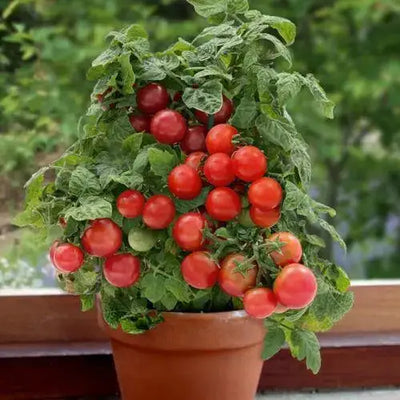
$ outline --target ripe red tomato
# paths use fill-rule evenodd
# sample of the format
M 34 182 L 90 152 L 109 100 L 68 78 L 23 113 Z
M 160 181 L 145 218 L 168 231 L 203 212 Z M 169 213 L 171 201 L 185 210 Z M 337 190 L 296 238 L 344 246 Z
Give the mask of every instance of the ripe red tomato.
M 251 316 L 255 318 L 262 319 L 266 318 L 274 313 L 277 307 L 277 301 L 276 297 L 274 293 L 271 289 L 262 287 L 252 289 L 248 290 L 244 295 L 243 302 L 245 311 Z
M 206 137 L 206 145 L 207 149 L 210 154 L 221 153 L 232 154 L 235 149 L 232 139 L 238 133 L 237 129 L 230 125 L 226 124 L 220 124 L 213 127 L 208 133 Z
M 206 218 L 199 213 L 194 212 L 190 212 L 180 216 L 176 221 L 173 228 L 173 237 L 177 244 L 184 250 L 188 251 L 192 251 L 201 250 L 203 243 L 203 235 L 202 231 L 206 225 Z
M 223 103 L 220 110 L 215 114 L 214 115 L 214 125 L 221 124 L 227 122 L 231 116 L 233 111 L 233 105 L 232 101 L 223 95 Z M 195 110 L 195 115 L 198 121 L 203 123 L 204 124 L 208 124 L 209 116 L 208 114 L 204 112 L 199 110 Z
M 232 166 L 232 160 L 227 154 L 223 153 L 216 153 L 209 156 L 206 161 L 204 165 L 204 174 L 208 182 L 213 185 L 218 187 L 221 186 L 227 186 L 232 183 L 235 178 Z
M 159 111 L 167 107 L 170 100 L 169 95 L 165 87 L 159 84 L 155 83 L 150 83 L 138 90 L 136 97 L 137 101 L 137 105 L 140 111 L 147 114 L 154 114 Z
M 148 199 L 144 206 L 143 213 L 143 221 L 149 228 L 158 230 L 166 228 L 173 220 L 175 216 L 175 206 L 172 200 L 168 197 L 164 195 L 154 195 Z
M 84 257 L 82 250 L 78 247 L 70 243 L 58 243 L 53 249 L 54 243 L 53 245 L 50 254 L 52 254 L 50 257 L 55 267 L 60 271 L 64 273 L 69 273 L 77 271 L 81 267 L 83 263 Z
M 131 114 L 129 117 L 130 123 L 133 128 L 136 132 L 150 132 L 150 125 L 151 119 L 149 116 L 143 115 L 137 115 Z
M 117 199 L 116 204 L 117 208 L 121 215 L 127 218 L 135 218 L 142 214 L 143 208 L 145 203 L 145 199 L 143 195 L 139 191 L 135 190 L 126 190 L 120 194 Z
M 96 95 L 97 98 L 100 103 L 102 103 L 103 102 L 106 95 L 112 91 L 112 88 L 110 87 L 106 89 L 103 93 L 99 94 Z
M 252 182 L 264 176 L 267 170 L 267 159 L 264 154 L 261 150 L 254 146 L 244 146 L 237 150 L 232 156 L 233 171 L 238 178 L 244 181 L 248 182 Z
M 67 224 L 67 222 L 64 217 L 60 217 L 58 221 L 60 226 L 64 229 L 66 228 Z
M 103 270 L 104 276 L 109 283 L 114 286 L 119 287 L 128 287 L 136 283 L 139 278 L 140 274 L 140 259 L 136 257 L 129 253 L 122 254 L 116 254 L 109 257 L 105 260 Z
M 222 262 L 220 271 L 218 277 L 218 281 L 221 289 L 231 296 L 242 297 L 245 293 L 248 290 L 255 286 L 258 269 L 252 262 L 252 267 L 245 272 L 241 272 L 236 270 L 239 264 L 246 262 L 246 258 L 243 254 L 235 253 L 227 256 Z
M 292 309 L 300 309 L 309 305 L 315 298 L 317 291 L 317 281 L 315 276 L 310 269 L 301 264 L 293 263 L 284 267 L 274 282 L 273 290 L 280 304 Z
M 101 218 L 93 221 L 85 231 L 82 237 L 81 242 L 86 252 L 94 256 L 101 257 L 108 257 L 118 251 L 122 244 L 122 231 L 111 219 Z
M 194 169 L 198 172 L 201 173 L 203 172 L 203 168 L 201 164 L 203 160 L 207 158 L 207 154 L 203 152 L 195 152 L 190 154 L 189 154 L 185 161 L 185 164 L 188 165 Z
M 187 164 L 181 164 L 173 169 L 170 173 L 168 177 L 168 186 L 170 191 L 177 197 L 181 199 L 189 200 L 195 198 L 200 194 L 202 187 L 202 182 L 198 172 Z
M 228 221 L 233 219 L 240 214 L 241 208 L 241 200 L 239 196 L 236 192 L 229 188 L 225 187 L 219 187 L 214 189 L 209 193 L 207 197 L 205 206 L 208 213 L 212 218 L 221 221 Z
M 275 179 L 267 177 L 262 177 L 251 184 L 248 191 L 248 198 L 250 203 L 256 207 L 262 210 L 270 210 L 278 207 L 282 200 L 282 190 L 281 186 Z
M 217 264 L 212 260 L 208 252 L 201 251 L 197 251 L 192 253 L 185 257 L 181 264 L 181 270 L 184 280 L 190 285 L 198 289 L 205 289 L 214 286 L 217 280 L 218 276 L 219 269 Z
M 269 210 L 262 210 L 254 206 L 250 206 L 250 217 L 254 224 L 260 227 L 265 228 L 269 228 L 275 225 L 279 221 L 280 217 L 280 209 L 279 207 Z
M 173 144 L 178 142 L 182 140 L 186 134 L 187 128 L 186 121 L 182 115 L 176 111 L 169 109 L 164 109 L 156 113 L 151 120 L 150 129 L 151 134 L 161 143 L 168 144 Z
M 272 235 L 267 239 L 271 241 L 276 241 L 277 239 L 281 242 L 286 243 L 280 249 L 279 251 L 274 251 L 270 253 L 271 257 L 275 263 L 280 266 L 284 266 L 288 264 L 295 263 L 299 262 L 302 256 L 302 247 L 300 241 L 294 235 L 289 232 L 278 232 Z
M 206 149 L 205 143 L 205 139 L 207 132 L 205 126 L 201 125 L 197 125 L 188 128 L 186 135 L 180 143 L 181 149 L 187 154 L 199 151 L 205 151 Z

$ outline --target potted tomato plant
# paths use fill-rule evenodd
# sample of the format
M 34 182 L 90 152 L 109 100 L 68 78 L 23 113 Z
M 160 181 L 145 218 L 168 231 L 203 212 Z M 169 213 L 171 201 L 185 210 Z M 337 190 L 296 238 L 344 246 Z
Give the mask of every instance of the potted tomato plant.
M 78 139 L 61 158 L 34 174 L 27 184 L 26 208 L 15 223 L 34 226 L 44 238 L 56 238 L 50 250 L 50 258 L 57 270 L 61 286 L 81 296 L 83 311 L 93 308 L 97 296 L 100 323 L 110 337 L 123 399 L 250 400 L 255 394 L 263 359 L 271 358 L 286 342 L 295 358 L 305 361 L 308 368 L 316 374 L 320 367 L 319 345 L 315 332 L 327 330 L 351 308 L 353 299 L 348 289 L 349 279 L 342 269 L 319 255 L 325 244 L 315 232 L 326 231 L 344 247 L 344 242 L 322 215 L 334 216 L 335 210 L 313 200 L 309 195 L 311 164 L 306 145 L 284 105 L 304 87 L 308 88 L 325 115 L 332 118 L 333 106 L 314 77 L 290 71 L 291 55 L 288 49 L 295 39 L 295 26 L 288 20 L 249 10 L 246 1 L 215 0 L 211 1 L 190 0 L 198 14 L 209 18 L 210 24 L 191 42 L 180 39 L 163 52 L 152 53 L 146 32 L 141 26 L 133 25 L 119 32 L 110 32 L 110 47 L 93 61 L 87 77 L 96 81 L 89 108 L 80 125 Z

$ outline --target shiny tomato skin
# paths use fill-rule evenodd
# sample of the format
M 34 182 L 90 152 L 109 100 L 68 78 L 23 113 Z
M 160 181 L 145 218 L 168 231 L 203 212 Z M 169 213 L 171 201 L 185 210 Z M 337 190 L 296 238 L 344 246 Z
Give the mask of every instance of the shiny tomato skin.
M 200 251 L 196 251 L 185 257 L 181 264 L 181 270 L 184 280 L 191 286 L 198 289 L 205 289 L 214 286 L 217 281 L 219 269 L 218 265 L 212 260 L 210 255 L 208 252 Z
M 237 263 L 242 263 L 246 261 L 246 257 L 238 252 L 225 257 L 221 264 L 221 268 L 218 275 L 218 282 L 222 290 L 231 296 L 238 297 L 242 297 L 246 291 L 254 287 L 255 286 L 258 269 L 254 264 L 252 268 L 247 270 L 244 274 L 238 271 L 235 271 L 238 266 Z
M 151 120 L 150 127 L 150 131 L 153 136 L 161 143 L 166 144 L 172 144 L 176 143 L 180 141 L 184 138 L 187 131 L 187 125 L 186 121 L 182 115 L 178 112 L 170 109 L 163 109 L 155 114 Z
M 262 210 L 254 206 L 250 206 L 250 217 L 254 224 L 260 227 L 265 228 L 270 228 L 278 223 L 281 215 L 280 210 L 280 206 L 270 210 Z
M 272 178 L 268 177 L 263 177 L 256 180 L 249 186 L 248 195 L 249 203 L 262 210 L 270 210 L 275 208 L 279 206 L 282 200 L 283 194 L 282 188 L 279 182 Z
M 200 250 L 203 246 L 203 232 L 202 232 L 205 227 L 207 222 L 204 216 L 200 213 L 193 212 L 189 212 L 180 216 L 176 221 L 173 228 L 173 237 L 175 241 L 179 247 L 186 251 L 193 251 Z
M 139 110 L 146 114 L 154 114 L 168 106 L 170 100 L 169 95 L 165 87 L 159 84 L 155 83 L 150 83 L 138 90 L 136 97 L 137 101 L 137 105 Z
M 225 222 L 233 219 L 239 215 L 241 211 L 241 200 L 239 196 L 236 192 L 229 188 L 225 187 L 219 187 L 214 189 L 209 193 L 207 197 L 205 206 L 208 213 L 212 218 L 216 220 Z
M 206 146 L 209 154 L 220 153 L 225 153 L 230 155 L 234 152 L 235 148 L 234 144 L 232 142 L 233 137 L 238 134 L 237 129 L 232 126 L 228 124 L 220 124 L 213 127 L 208 133 L 206 137 Z
M 103 271 L 104 276 L 108 282 L 112 285 L 116 287 L 128 287 L 132 285 L 138 281 L 140 274 L 140 259 L 136 257 L 129 253 L 125 253 L 121 254 L 115 254 L 105 259 Z
M 274 293 L 271 289 L 262 287 L 251 289 L 244 294 L 243 303 L 245 311 L 251 316 L 258 319 L 263 319 L 268 317 L 274 313 L 277 307 L 278 302 Z
M 220 110 L 215 114 L 214 115 L 214 125 L 221 124 L 227 122 L 231 116 L 233 111 L 233 105 L 232 101 L 225 96 L 223 94 L 223 103 Z M 208 114 L 204 112 L 199 110 L 195 110 L 195 115 L 198 121 L 202 123 L 207 125 L 209 120 L 209 116 Z
M 177 197 L 181 199 L 189 200 L 193 199 L 199 195 L 201 191 L 202 187 L 202 182 L 198 172 L 187 164 L 181 164 L 173 169 L 170 173 L 168 177 L 168 187 L 171 192 Z
M 302 247 L 300 242 L 298 238 L 289 232 L 278 232 L 271 235 L 268 240 L 272 241 L 276 241 L 278 238 L 280 242 L 286 243 L 280 249 L 280 251 L 273 251 L 270 255 L 274 262 L 279 266 L 284 266 L 288 264 L 294 263 L 298 263 L 301 259 L 302 255 Z
M 291 309 L 300 309 L 309 305 L 315 298 L 317 291 L 317 281 L 313 272 L 302 264 L 294 263 L 285 266 L 279 274 L 274 283 L 273 290 L 279 303 Z
M 52 259 L 54 266 L 60 271 L 64 273 L 71 273 L 76 271 L 82 266 L 84 259 L 84 254 L 80 248 L 70 243 L 59 243 L 54 249 Z
M 108 257 L 118 251 L 122 244 L 122 231 L 111 219 L 105 218 L 101 218 L 93 221 L 83 234 L 81 241 L 82 245 L 86 252 L 94 256 L 101 257 Z
M 235 177 L 233 170 L 231 158 L 227 154 L 223 153 L 214 153 L 208 157 L 204 165 L 204 174 L 208 182 L 212 185 L 218 187 L 223 186 L 227 186 L 234 181 Z
M 151 119 L 149 116 L 143 115 L 136 115 L 132 114 L 129 116 L 129 120 L 131 125 L 136 132 L 150 132 L 150 125 Z
M 145 198 L 138 190 L 132 190 L 128 189 L 130 190 L 126 190 L 119 195 L 117 199 L 116 204 L 118 210 L 121 215 L 127 218 L 135 218 L 141 215 L 142 213 L 145 202 Z
M 254 146 L 243 146 L 233 153 L 232 158 L 233 171 L 238 178 L 246 182 L 252 182 L 264 176 L 267 170 L 267 158 L 261 150 Z
M 199 173 L 203 173 L 203 171 L 202 162 L 207 158 L 207 154 L 203 152 L 194 152 L 190 154 L 189 154 L 184 163 L 188 165 L 194 169 Z
M 170 198 L 164 195 L 154 195 L 148 199 L 144 206 L 143 211 L 143 221 L 149 228 L 157 230 L 163 229 L 169 226 L 173 220 L 176 212 L 174 203 Z
M 205 139 L 207 132 L 205 126 L 201 125 L 197 125 L 188 128 L 186 135 L 180 143 L 181 149 L 187 154 L 200 151 L 206 151 Z

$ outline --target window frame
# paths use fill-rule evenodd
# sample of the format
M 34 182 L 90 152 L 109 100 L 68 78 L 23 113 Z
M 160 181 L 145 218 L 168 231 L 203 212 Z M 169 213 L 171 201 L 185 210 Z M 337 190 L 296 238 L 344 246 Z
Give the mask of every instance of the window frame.
M 6 373 L 0 377 L 0 399 L 26 399 L 75 396 L 97 396 L 114 394 L 118 389 L 112 362 L 111 350 L 107 339 L 98 326 L 95 310 L 81 313 L 79 298 L 56 289 L 0 290 L 0 319 L 3 323 L 0 333 L 0 369 Z M 265 363 L 259 386 L 259 390 L 295 390 L 309 388 L 334 388 L 369 387 L 400 385 L 400 371 L 396 366 L 400 357 L 400 313 L 397 308 L 400 303 L 400 280 L 353 281 L 351 288 L 355 295 L 355 307 L 329 332 L 320 334 L 323 365 L 320 374 L 315 376 L 306 370 L 304 364 L 292 359 L 288 349 L 284 349 L 272 359 Z M 68 385 L 64 384 L 66 368 L 69 372 Z M 27 377 L 22 386 L 19 376 Z M 43 380 L 43 376 L 51 376 L 51 384 L 49 379 Z

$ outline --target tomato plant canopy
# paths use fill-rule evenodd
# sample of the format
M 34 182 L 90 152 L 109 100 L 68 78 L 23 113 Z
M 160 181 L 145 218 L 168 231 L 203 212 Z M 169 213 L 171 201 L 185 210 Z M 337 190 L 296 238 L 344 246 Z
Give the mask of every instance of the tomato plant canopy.
M 80 295 L 83 310 L 93 308 L 96 293 L 100 293 L 104 316 L 109 325 L 133 334 L 141 333 L 162 322 L 162 311 L 214 312 L 243 308 L 242 294 L 258 285 L 269 289 L 246 297 L 246 308 L 258 316 L 268 316 L 265 321 L 268 328 L 264 357 L 269 358 L 287 342 L 294 357 L 306 360 L 308 368 L 316 374 L 320 367 L 319 343 L 314 332 L 327 330 L 351 308 L 353 300 L 348 288 L 350 282 L 343 270 L 318 254 L 325 242 L 311 233 L 313 224 L 326 230 L 344 247 L 343 242 L 336 230 L 324 218 L 324 214 L 335 215 L 334 209 L 314 201 L 308 194 L 311 176 L 311 164 L 306 145 L 285 107 L 286 102 L 297 95 L 303 87 L 310 91 L 326 116 L 332 119 L 334 106 L 314 77 L 291 71 L 291 54 L 288 48 L 295 40 L 296 28 L 289 20 L 250 10 L 246 0 L 190 0 L 197 13 L 209 19 L 210 24 L 191 43 L 180 38 L 164 52 L 152 53 L 146 30 L 137 24 L 109 34 L 110 46 L 92 62 L 87 78 L 96 81 L 91 98 L 91 104 L 78 127 L 79 138 L 60 159 L 38 171 L 27 183 L 26 209 L 16 219 L 17 225 L 34 227 L 46 238 L 58 240 L 52 250 L 56 255 L 64 242 L 87 251 L 81 265 L 71 273 L 59 273 L 59 280 Z M 205 182 L 212 171 L 209 163 L 204 177 L 202 160 L 196 169 L 184 163 L 186 156 L 180 144 L 190 127 L 205 123 L 199 134 L 207 135 L 201 145 L 225 163 L 222 187 L 214 188 Z M 288 266 L 298 285 L 313 289 L 284 313 L 274 313 L 279 298 L 291 297 L 281 291 L 295 283 L 272 285 Z M 246 193 L 253 180 L 261 179 L 265 173 L 273 179 L 275 194 L 268 186 L 250 208 Z M 126 206 L 134 209 L 134 217 L 121 215 L 121 194 L 129 190 L 148 200 L 139 207 L 134 197 Z M 303 264 L 277 265 L 270 253 L 281 255 Z M 279 239 L 279 232 L 290 232 L 300 250 Z M 182 214 L 193 213 L 197 223 L 182 225 Z M 197 249 L 196 253 L 188 253 L 183 247 Z M 176 217 L 182 226 L 173 229 Z M 55 171 L 55 179 L 51 179 L 50 169 Z M 254 218 L 257 213 L 268 216 Z M 264 202 L 271 195 L 274 201 Z M 255 170 L 248 168 L 253 161 Z

